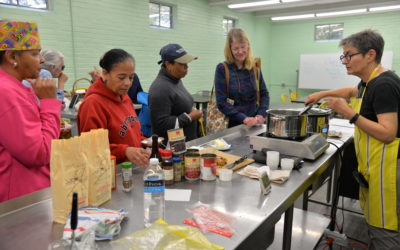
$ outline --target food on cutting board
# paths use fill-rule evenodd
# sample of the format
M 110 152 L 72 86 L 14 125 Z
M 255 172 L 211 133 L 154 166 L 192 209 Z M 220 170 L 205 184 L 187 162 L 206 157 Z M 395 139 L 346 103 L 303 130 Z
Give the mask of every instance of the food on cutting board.
M 227 159 L 223 157 L 219 156 L 216 157 L 217 166 L 222 167 L 220 166 L 225 166 L 227 163 Z
M 211 146 L 219 150 L 226 150 L 230 148 L 231 146 L 231 145 L 227 143 L 224 139 L 220 138 L 218 139 L 216 139 L 210 142 Z

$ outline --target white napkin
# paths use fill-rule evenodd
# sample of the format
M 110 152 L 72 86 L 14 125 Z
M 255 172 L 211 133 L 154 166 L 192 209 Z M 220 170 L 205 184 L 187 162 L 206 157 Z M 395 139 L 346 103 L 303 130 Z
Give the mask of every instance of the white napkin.
M 284 183 L 290 176 L 291 170 L 270 170 L 268 166 L 266 166 L 258 167 L 253 165 L 249 165 L 237 172 L 238 174 L 252 178 L 258 179 L 261 171 L 259 170 L 264 169 L 266 169 L 268 176 L 271 181 L 275 183 L 280 184 Z

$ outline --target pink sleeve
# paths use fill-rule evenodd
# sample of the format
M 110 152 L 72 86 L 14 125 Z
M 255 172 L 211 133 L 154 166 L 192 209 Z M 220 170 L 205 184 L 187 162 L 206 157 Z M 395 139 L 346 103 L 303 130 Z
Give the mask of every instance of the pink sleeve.
M 24 165 L 28 167 L 42 166 L 49 164 L 50 158 L 51 140 L 59 138 L 60 130 L 60 122 L 61 102 L 56 99 L 41 99 L 39 108 L 33 105 L 29 102 L 20 103 L 16 103 L 8 110 L 4 112 L 0 118 L 2 122 L 2 128 L 0 131 L 0 140 L 5 148 L 9 151 L 11 155 Z

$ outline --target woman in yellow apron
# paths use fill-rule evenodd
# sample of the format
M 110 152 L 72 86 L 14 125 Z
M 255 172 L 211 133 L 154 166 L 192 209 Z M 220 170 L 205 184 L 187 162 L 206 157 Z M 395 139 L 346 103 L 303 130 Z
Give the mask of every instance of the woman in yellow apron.
M 357 87 L 317 92 L 307 97 L 306 104 L 314 103 L 324 97 L 329 107 L 355 124 L 354 140 L 358 164 L 359 177 L 365 181 L 360 183 L 360 204 L 367 222 L 370 241 L 369 249 L 400 249 L 399 217 L 400 181 L 399 139 L 400 135 L 399 125 L 400 121 L 400 79 L 397 75 L 381 66 L 380 62 L 383 53 L 384 41 L 380 34 L 371 30 L 365 30 L 343 39 L 340 43 L 343 49 L 343 55 L 339 58 L 349 74 L 362 78 Z M 349 105 L 345 99 L 351 100 Z

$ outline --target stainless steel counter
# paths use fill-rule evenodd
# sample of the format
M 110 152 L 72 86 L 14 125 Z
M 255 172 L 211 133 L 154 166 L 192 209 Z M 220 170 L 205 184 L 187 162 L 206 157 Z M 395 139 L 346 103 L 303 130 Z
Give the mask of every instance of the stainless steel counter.
M 280 218 L 282 214 L 286 212 L 283 245 L 283 249 L 290 249 L 291 229 L 294 201 L 308 188 L 335 162 L 337 149 L 331 145 L 324 154 L 315 161 L 306 161 L 300 171 L 293 171 L 289 180 L 281 185 L 272 184 L 272 192 L 266 196 L 261 194 L 258 181 L 234 174 L 232 182 L 222 182 L 218 181 L 208 182 L 198 181 L 177 183 L 166 188 L 183 189 L 192 189 L 191 202 L 166 201 L 166 221 L 171 224 L 182 224 L 183 220 L 190 216 L 185 209 L 198 202 L 209 204 L 220 211 L 228 213 L 236 218 L 235 229 L 235 234 L 229 238 L 210 233 L 205 236 L 212 242 L 228 249 L 265 249 L 272 239 L 274 226 Z M 51 199 L 49 197 L 49 188 L 35 193 L 0 204 L 0 249 L 47 249 L 47 246 L 56 240 L 61 238 L 63 225 L 52 223 Z M 123 237 L 143 228 L 143 169 L 135 168 L 134 173 L 134 187 L 131 193 L 123 193 L 120 188 L 112 193 L 112 200 L 102 206 L 114 209 L 125 208 L 129 213 L 128 219 L 122 222 L 122 230 L 119 237 Z M 200 145 L 216 138 L 223 137 L 232 147 L 228 153 L 242 155 L 250 153 L 248 135 L 256 135 L 266 130 L 264 126 L 249 127 L 239 126 L 225 131 L 189 142 L 187 146 Z M 350 139 L 352 134 L 351 130 L 335 143 L 339 146 Z M 101 242 L 99 245 L 101 249 L 111 249 L 109 242 Z M 29 200 L 29 205 L 20 203 Z

